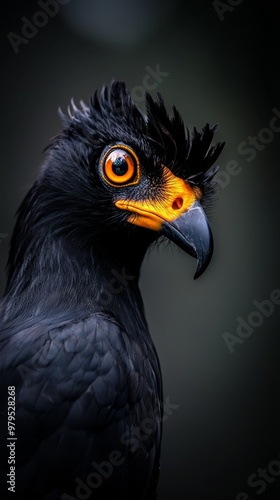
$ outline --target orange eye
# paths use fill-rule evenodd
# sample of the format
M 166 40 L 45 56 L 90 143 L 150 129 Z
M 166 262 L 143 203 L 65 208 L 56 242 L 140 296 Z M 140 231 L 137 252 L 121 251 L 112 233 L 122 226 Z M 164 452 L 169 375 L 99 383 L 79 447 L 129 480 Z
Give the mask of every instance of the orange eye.
M 116 186 L 129 185 L 138 183 L 139 179 L 139 161 L 137 157 L 133 151 L 129 147 L 121 145 L 117 145 L 109 149 L 100 162 L 103 164 L 103 171 L 105 180 L 110 184 Z

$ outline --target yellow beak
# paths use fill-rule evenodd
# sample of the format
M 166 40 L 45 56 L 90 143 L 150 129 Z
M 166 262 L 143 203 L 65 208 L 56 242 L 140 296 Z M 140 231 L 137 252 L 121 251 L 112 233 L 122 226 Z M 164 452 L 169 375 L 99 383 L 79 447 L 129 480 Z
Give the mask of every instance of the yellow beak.
M 164 184 L 158 200 L 149 201 L 119 200 L 114 204 L 120 209 L 128 211 L 132 213 L 128 220 L 129 222 L 142 227 L 157 231 L 161 231 L 163 222 L 170 222 L 176 219 L 188 210 L 194 202 L 196 198 L 194 190 L 189 186 L 180 178 L 176 177 L 167 167 L 164 167 Z
M 149 201 L 119 200 L 115 203 L 117 207 L 131 213 L 128 220 L 132 224 L 156 231 L 167 237 L 179 246 L 183 250 L 197 259 L 197 266 L 194 278 L 199 277 L 207 267 L 211 259 L 213 251 L 213 240 L 211 231 L 205 214 L 199 202 L 201 195 L 201 190 L 197 187 L 192 188 L 181 179 L 173 175 L 171 171 L 166 167 L 164 167 L 164 182 L 162 190 L 157 200 Z

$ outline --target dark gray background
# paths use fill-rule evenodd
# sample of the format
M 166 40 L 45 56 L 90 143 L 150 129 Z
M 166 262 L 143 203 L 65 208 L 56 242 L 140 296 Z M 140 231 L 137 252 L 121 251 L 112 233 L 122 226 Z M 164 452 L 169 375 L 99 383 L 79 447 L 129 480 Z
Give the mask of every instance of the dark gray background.
M 189 127 L 201 127 L 207 122 L 220 124 L 216 139 L 227 142 L 219 162 L 223 172 L 231 160 L 236 160 L 243 171 L 229 179 L 221 194 L 211 220 L 215 241 L 215 255 L 207 272 L 197 281 L 192 280 L 195 261 L 172 246 L 149 253 L 142 268 L 141 285 L 151 332 L 161 360 L 165 395 L 170 397 L 170 403 L 180 405 L 165 422 L 159 499 L 236 500 L 239 492 L 246 491 L 251 499 L 279 500 L 280 477 L 276 477 L 261 495 L 247 484 L 248 477 L 280 457 L 279 350 L 280 304 L 242 344 L 236 344 L 231 355 L 223 337 L 224 332 L 236 334 L 238 315 L 246 320 L 255 307 L 252 301 L 268 299 L 274 289 L 280 288 L 279 257 L 279 131 L 249 163 L 249 154 L 238 153 L 238 145 L 268 127 L 275 107 L 280 111 L 279 84 L 279 9 L 274 2 L 251 2 L 245 0 L 225 12 L 222 22 L 211 1 L 155 0 L 151 1 L 71 0 L 26 44 L 19 45 L 19 53 L 15 53 L 7 37 L 8 32 L 21 33 L 23 15 L 30 19 L 40 10 L 38 2 L 9 0 L 1 6 L 3 26 L 1 114 L 0 231 L 0 286 L 3 293 L 5 281 L 4 270 L 16 209 L 37 174 L 44 147 L 60 128 L 57 112 L 59 105 L 65 110 L 71 98 L 87 100 L 94 90 L 113 78 L 122 79 L 139 97 L 148 66 L 168 73 L 152 93 L 161 92 L 170 108 L 175 103 Z

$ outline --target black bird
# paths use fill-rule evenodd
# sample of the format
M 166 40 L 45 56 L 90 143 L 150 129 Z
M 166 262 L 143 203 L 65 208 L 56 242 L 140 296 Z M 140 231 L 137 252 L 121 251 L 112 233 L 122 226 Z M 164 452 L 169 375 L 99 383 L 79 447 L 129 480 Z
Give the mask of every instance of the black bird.
M 1 372 L 1 421 L 2 443 L 1 460 L 2 498 L 58 500 L 97 499 L 156 499 L 159 474 L 162 412 L 162 385 L 159 361 L 147 326 L 138 281 L 141 263 L 148 247 L 163 235 L 197 259 L 196 278 L 206 269 L 212 254 L 212 235 L 202 206 L 208 205 L 215 188 L 215 163 L 224 144 L 211 145 L 215 129 L 207 124 L 201 131 L 188 132 L 177 109 L 169 117 L 160 94 L 155 100 L 146 94 L 146 117 L 133 102 L 123 83 L 114 81 L 91 99 L 88 107 L 82 101 L 79 109 L 72 103 L 67 116 L 60 112 L 64 128 L 48 148 L 40 174 L 19 208 L 11 243 L 7 271 L 7 286 L 0 308 Z

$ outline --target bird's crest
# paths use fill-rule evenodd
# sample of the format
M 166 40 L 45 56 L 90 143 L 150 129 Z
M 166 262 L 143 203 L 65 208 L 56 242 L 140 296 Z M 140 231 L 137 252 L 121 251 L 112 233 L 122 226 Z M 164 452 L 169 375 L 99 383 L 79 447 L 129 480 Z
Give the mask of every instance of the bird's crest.
M 148 128 L 151 135 L 158 138 L 158 142 L 164 147 L 168 144 L 173 151 L 173 159 L 169 159 L 174 165 L 174 169 L 178 175 L 182 175 L 189 183 L 204 188 L 210 183 L 218 170 L 218 166 L 213 166 L 220 154 L 224 146 L 225 142 L 219 142 L 214 145 L 211 145 L 217 125 L 211 126 L 207 123 L 200 132 L 195 127 L 191 134 L 188 128 L 184 124 L 182 117 L 174 105 L 172 116 L 168 115 L 162 96 L 158 92 L 157 99 L 153 99 L 150 94 L 146 94 L 146 101 L 148 124 Z
M 215 163 L 225 144 L 221 142 L 211 145 L 217 126 L 211 126 L 207 123 L 199 132 L 195 127 L 192 132 L 185 126 L 182 117 L 174 105 L 170 116 L 167 111 L 162 96 L 158 93 L 155 99 L 146 92 L 146 116 L 134 102 L 124 82 L 112 81 L 111 85 L 103 85 L 99 96 L 96 90 L 87 106 L 82 100 L 78 109 L 72 99 L 67 115 L 58 110 L 67 133 L 78 133 L 79 137 L 83 136 L 96 145 L 110 141 L 119 131 L 127 130 L 127 140 L 130 134 L 141 139 L 148 139 L 157 152 L 163 159 L 163 163 L 169 167 L 175 174 L 181 177 L 190 184 L 199 187 L 203 194 L 203 204 L 207 206 L 211 203 L 212 196 L 216 191 L 217 183 L 213 180 L 218 168 Z

